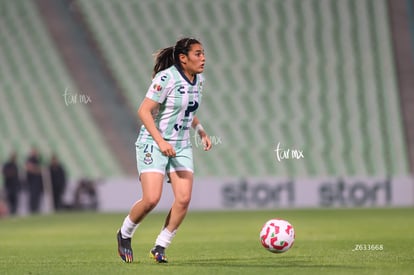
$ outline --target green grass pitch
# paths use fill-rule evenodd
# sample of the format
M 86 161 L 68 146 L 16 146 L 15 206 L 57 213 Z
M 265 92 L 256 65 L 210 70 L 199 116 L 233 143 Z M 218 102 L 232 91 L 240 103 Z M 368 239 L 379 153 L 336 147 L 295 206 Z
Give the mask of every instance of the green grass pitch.
M 165 213 L 151 213 L 137 230 L 133 243 L 135 261 L 131 264 L 122 263 L 116 252 L 116 232 L 126 213 L 116 214 L 88 213 L 64 213 L 51 215 L 10 218 L 0 220 L 0 274 L 209 274 L 385 274 L 414 274 L 414 208 L 396 209 L 325 209 L 219 212 L 200 212 L 190 211 L 167 252 L 169 264 L 156 264 L 147 254 L 161 228 Z M 295 229 L 296 239 L 294 246 L 287 252 L 282 254 L 273 254 L 262 248 L 259 239 L 259 233 L 262 225 L 269 219 L 276 217 L 283 218 L 291 222 Z M 369 245 L 383 246 L 383 250 L 368 250 Z

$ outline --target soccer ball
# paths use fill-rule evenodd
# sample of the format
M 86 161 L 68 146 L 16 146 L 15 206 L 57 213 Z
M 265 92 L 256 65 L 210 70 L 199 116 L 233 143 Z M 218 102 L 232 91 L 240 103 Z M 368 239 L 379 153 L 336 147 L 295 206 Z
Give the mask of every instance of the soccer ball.
M 295 238 L 295 234 L 293 226 L 287 221 L 282 219 L 271 219 L 265 223 L 261 230 L 260 234 L 260 238 L 262 246 L 269 251 L 275 253 L 281 253 L 285 252 L 291 248 L 294 242 Z

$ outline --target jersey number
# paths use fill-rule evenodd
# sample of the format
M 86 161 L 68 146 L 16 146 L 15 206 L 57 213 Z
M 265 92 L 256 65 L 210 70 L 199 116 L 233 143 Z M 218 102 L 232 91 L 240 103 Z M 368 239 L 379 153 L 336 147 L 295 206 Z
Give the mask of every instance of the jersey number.
M 153 145 L 147 144 L 146 144 L 144 149 L 144 153 L 148 153 L 149 152 L 153 153 Z

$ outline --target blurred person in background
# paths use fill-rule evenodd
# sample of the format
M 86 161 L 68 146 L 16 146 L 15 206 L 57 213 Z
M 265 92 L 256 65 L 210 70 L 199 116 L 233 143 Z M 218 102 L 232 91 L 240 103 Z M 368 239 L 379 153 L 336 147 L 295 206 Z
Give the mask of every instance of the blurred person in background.
M 131 246 L 131 239 L 135 231 L 146 216 L 158 203 L 160 199 L 165 175 L 167 175 L 174 194 L 174 201 L 153 247 L 150 251 L 150 256 L 158 263 L 167 263 L 165 251 L 169 246 L 186 215 L 190 203 L 193 183 L 193 162 L 192 147 L 190 139 L 190 129 L 193 128 L 198 134 L 203 142 L 205 151 L 211 150 L 211 142 L 195 114 L 201 100 L 204 80 L 202 74 L 204 70 L 205 58 L 203 46 L 199 41 L 193 38 L 182 38 L 174 45 L 161 50 L 156 54 L 152 82 L 138 110 L 138 115 L 143 124 L 136 143 L 137 164 L 142 191 L 142 197 L 134 204 L 125 218 L 120 229 L 117 234 L 118 246 L 118 253 L 123 261 L 129 263 L 133 261 L 133 252 Z
M 41 160 L 40 156 L 36 147 L 32 147 L 31 151 L 28 156 L 26 162 L 26 182 L 27 186 L 26 187 L 29 194 L 29 213 L 38 213 L 40 210 L 41 199 L 43 195 L 43 180 L 42 173 Z
M 7 203 L 8 207 L 8 210 L 11 215 L 15 215 L 17 212 L 19 200 L 19 195 L 21 186 L 17 162 L 17 154 L 14 152 L 12 152 L 8 160 L 4 164 L 2 169 L 2 173 L 3 177 Z
M 52 191 L 54 208 L 56 212 L 57 211 L 61 210 L 63 205 L 62 201 L 63 195 L 65 191 L 66 185 L 66 173 L 64 168 L 62 164 L 58 158 L 56 154 L 52 154 L 49 165 L 49 169 Z
M 97 210 L 98 206 L 98 200 L 97 191 L 95 187 L 95 183 L 94 181 L 90 179 L 84 178 L 79 181 L 77 186 L 75 190 L 74 203 L 73 207 L 77 210 Z

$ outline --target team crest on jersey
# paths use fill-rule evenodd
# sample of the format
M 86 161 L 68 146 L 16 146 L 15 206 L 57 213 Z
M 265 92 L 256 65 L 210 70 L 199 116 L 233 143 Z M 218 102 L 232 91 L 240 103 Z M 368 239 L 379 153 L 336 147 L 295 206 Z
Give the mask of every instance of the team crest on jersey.
M 151 153 L 146 153 L 144 159 L 144 163 L 147 165 L 151 164 L 153 161 L 153 159 Z
M 154 90 L 158 92 L 162 90 L 162 86 L 158 84 L 154 84 L 153 87 Z

